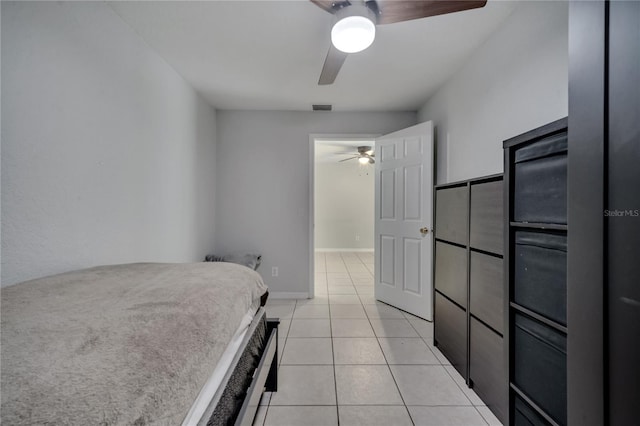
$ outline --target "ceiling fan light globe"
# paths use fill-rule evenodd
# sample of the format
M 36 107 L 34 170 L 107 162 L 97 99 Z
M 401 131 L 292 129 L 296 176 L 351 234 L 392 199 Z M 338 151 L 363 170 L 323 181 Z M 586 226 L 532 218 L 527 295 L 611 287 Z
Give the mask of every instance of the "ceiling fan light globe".
M 370 158 L 368 157 L 362 156 L 364 157 L 359 157 L 358 160 L 360 164 L 369 164 L 370 162 Z
M 375 24 L 368 18 L 364 16 L 346 16 L 335 23 L 332 29 L 331 34 L 332 44 L 339 50 L 346 53 L 356 53 L 364 50 L 372 44 L 375 38 Z

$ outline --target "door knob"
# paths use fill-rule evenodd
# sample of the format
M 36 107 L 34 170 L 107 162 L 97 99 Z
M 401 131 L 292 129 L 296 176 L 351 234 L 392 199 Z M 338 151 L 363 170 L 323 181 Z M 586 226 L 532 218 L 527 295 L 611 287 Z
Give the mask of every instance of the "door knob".
M 420 227 L 420 231 L 423 236 L 425 236 L 429 231 L 430 230 L 426 227 L 422 227 L 421 229 Z

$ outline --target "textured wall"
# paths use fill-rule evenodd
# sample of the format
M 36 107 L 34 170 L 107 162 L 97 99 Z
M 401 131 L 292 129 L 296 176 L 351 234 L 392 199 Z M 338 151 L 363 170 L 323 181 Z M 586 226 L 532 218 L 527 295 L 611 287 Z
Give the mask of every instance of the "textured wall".
M 433 120 L 436 127 L 437 159 L 437 183 L 443 183 L 503 172 L 503 153 L 502 144 L 504 140 L 568 115 L 568 3 L 561 1 L 532 1 L 519 3 L 515 10 L 449 81 L 442 86 L 418 112 L 419 121 Z
M 180 76 L 131 31 L 106 4 L 98 2 L 2 2 L 2 286 L 36 277 L 101 264 L 147 261 L 198 261 L 214 247 L 215 110 L 202 101 Z
M 216 221 L 216 249 L 221 252 L 243 249 L 259 250 L 264 257 L 260 271 L 272 291 L 303 297 L 309 289 L 310 258 L 310 164 L 311 160 L 309 134 L 385 134 L 415 124 L 416 114 L 412 112 L 384 113 L 253 111 L 218 111 L 218 137 L 216 175 L 217 186 Z M 271 277 L 271 266 L 279 266 L 279 277 Z
M 375 170 L 373 165 L 360 165 L 356 159 L 340 163 L 316 163 L 314 184 L 315 188 L 315 249 L 374 249 L 374 185 Z

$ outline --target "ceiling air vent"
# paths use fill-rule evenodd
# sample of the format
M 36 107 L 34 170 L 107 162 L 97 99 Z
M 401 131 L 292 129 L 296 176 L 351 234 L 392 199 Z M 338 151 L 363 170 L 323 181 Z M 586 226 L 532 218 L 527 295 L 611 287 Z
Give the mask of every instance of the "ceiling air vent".
M 332 109 L 332 105 L 324 104 L 326 105 L 320 104 L 313 104 L 312 107 L 313 111 L 331 111 Z

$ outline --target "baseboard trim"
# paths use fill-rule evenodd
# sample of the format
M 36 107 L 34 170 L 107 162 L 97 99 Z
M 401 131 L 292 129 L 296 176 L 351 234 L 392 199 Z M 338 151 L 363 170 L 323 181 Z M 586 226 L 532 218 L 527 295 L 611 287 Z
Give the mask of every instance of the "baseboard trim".
M 271 299 L 308 299 L 309 297 L 309 293 L 307 292 L 271 292 L 270 290 L 269 297 Z
M 369 252 L 373 253 L 375 249 L 371 248 L 372 249 L 366 248 L 323 248 L 321 249 L 315 249 L 315 252 Z

